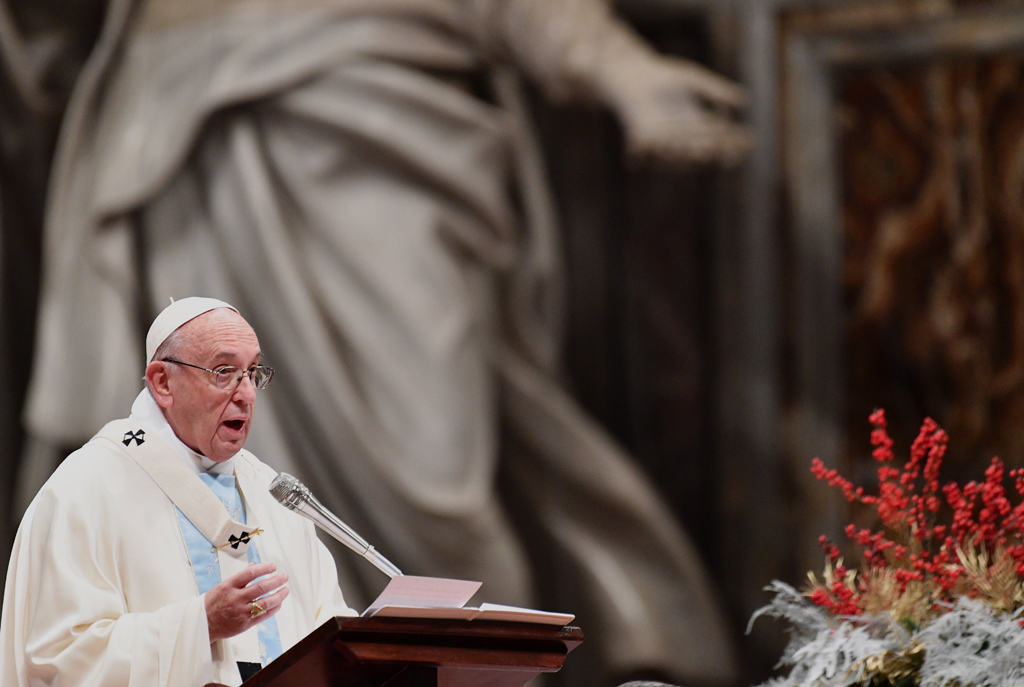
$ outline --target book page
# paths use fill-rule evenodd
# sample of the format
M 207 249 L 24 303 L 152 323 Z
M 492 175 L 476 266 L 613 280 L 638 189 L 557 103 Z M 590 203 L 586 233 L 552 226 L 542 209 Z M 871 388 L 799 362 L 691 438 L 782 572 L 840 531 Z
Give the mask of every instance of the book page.
M 438 607 L 424 607 L 385 605 L 366 612 L 363 616 L 382 617 L 454 619 L 463 620 L 485 620 L 541 624 L 563 626 L 575 619 L 573 614 L 550 612 L 518 607 L 484 603 L 479 608 L 473 607 L 450 608 Z
M 373 603 L 364 611 L 363 616 L 373 616 L 377 610 L 385 606 L 443 608 L 461 608 L 481 586 L 482 582 L 428 577 L 402 575 L 394 577 Z
M 574 614 L 553 612 L 497 604 L 483 603 L 474 619 L 487 620 L 499 620 L 517 622 L 525 622 L 558 625 L 562 627 L 574 619 Z
M 372 617 L 427 618 L 470 620 L 478 613 L 478 609 L 462 607 L 458 608 L 401 606 L 385 605 L 375 609 L 372 613 Z M 365 615 L 371 615 L 369 608 Z

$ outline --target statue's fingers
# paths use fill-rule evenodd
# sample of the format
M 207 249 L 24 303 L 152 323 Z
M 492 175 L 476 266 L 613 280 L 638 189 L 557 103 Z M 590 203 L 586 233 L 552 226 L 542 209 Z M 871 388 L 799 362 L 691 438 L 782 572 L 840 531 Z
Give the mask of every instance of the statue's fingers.
M 680 76 L 681 83 L 694 95 L 712 104 L 740 110 L 746 105 L 747 99 L 746 90 L 736 82 L 722 75 L 698 65 L 688 65 L 683 67 Z
M 747 129 L 741 125 L 727 122 L 707 122 L 697 125 L 692 122 L 687 126 L 676 128 L 671 135 L 666 135 L 668 128 L 661 128 L 654 136 L 649 129 L 645 135 L 634 135 L 627 138 L 627 152 L 633 161 L 658 160 L 665 162 L 698 164 L 717 163 L 732 166 L 744 160 L 752 147 L 752 139 Z

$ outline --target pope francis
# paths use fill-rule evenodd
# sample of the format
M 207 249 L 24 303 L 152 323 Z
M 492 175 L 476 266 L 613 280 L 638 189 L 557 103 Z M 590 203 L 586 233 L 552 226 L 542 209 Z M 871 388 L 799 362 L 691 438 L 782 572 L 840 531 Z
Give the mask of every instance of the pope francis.
M 275 472 L 243 448 L 251 426 L 257 393 L 271 381 L 273 369 L 262 365 L 259 342 L 253 330 L 232 305 L 213 299 L 192 297 L 173 302 L 154 321 L 147 336 L 146 387 L 135 400 L 129 419 L 113 421 L 64 461 L 35 497 L 19 528 L 7 576 L 0 633 L 3 648 L 0 681 L 5 687 L 70 686 L 196 686 L 214 682 L 236 686 L 331 616 L 356 614 L 343 600 L 333 559 L 316 537 L 310 522 L 280 506 L 267 492 Z

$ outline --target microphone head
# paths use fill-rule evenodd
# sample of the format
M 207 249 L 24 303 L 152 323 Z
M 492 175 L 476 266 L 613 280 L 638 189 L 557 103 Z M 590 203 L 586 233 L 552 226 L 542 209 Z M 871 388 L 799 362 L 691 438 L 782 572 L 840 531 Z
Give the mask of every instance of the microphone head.
M 310 497 L 310 492 L 298 479 L 286 473 L 279 473 L 270 484 L 269 491 L 274 498 L 286 507 L 292 510 L 298 510 Z

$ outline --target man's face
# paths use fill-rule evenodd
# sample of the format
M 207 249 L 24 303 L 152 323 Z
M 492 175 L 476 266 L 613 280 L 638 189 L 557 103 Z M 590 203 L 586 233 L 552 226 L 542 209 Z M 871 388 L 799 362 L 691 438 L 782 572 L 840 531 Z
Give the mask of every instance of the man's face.
M 164 414 L 175 433 L 188 447 L 214 461 L 221 462 L 233 457 L 243 446 L 250 431 L 257 389 L 248 375 L 232 390 L 219 389 L 211 373 L 185 366 L 163 363 L 169 367 L 167 381 L 171 403 L 164 407 Z M 242 372 L 260 363 L 261 353 L 256 335 L 246 321 L 236 312 L 222 308 L 205 313 L 182 325 L 183 340 L 178 355 L 178 360 L 211 369 L 232 365 Z

